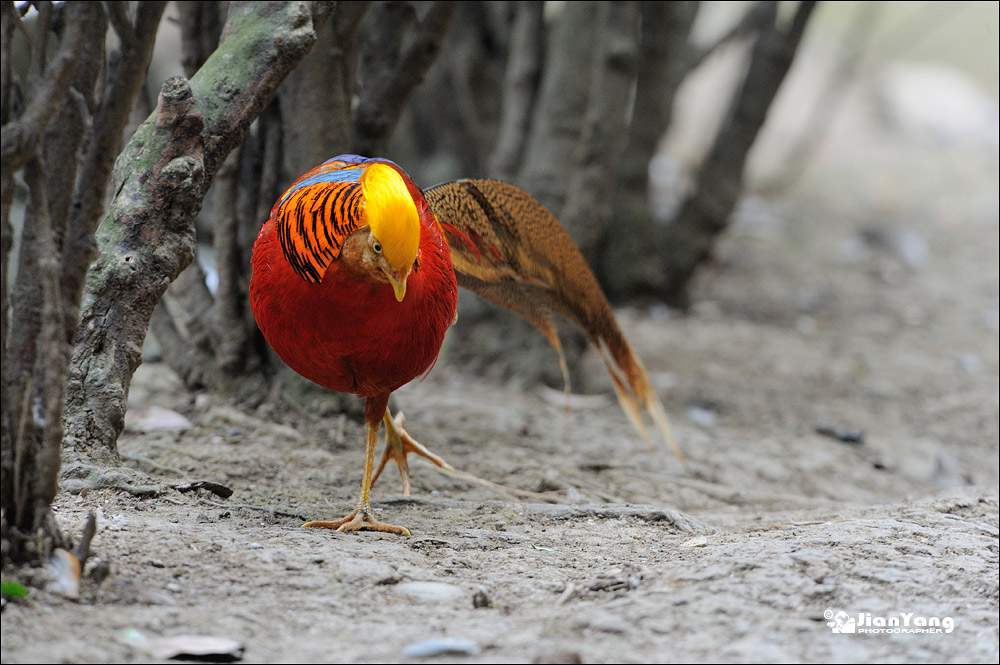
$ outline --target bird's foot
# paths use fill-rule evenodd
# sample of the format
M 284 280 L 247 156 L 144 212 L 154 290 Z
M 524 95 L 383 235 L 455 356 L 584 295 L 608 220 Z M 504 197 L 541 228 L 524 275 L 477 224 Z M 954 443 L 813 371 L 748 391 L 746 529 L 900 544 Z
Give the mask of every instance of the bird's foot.
M 330 521 L 311 521 L 303 525 L 303 528 L 323 528 L 336 530 L 340 532 L 352 532 L 362 530 L 368 530 L 391 533 L 399 535 L 411 536 L 410 532 L 406 528 L 378 521 L 368 512 L 356 509 L 342 519 Z
M 396 462 L 401 474 L 403 493 L 405 497 L 410 495 L 410 484 L 408 471 L 407 454 L 415 453 L 426 458 L 439 467 L 447 471 L 454 471 L 453 467 L 408 435 L 402 427 L 405 420 L 404 414 L 400 411 L 393 419 L 387 411 L 383 421 L 386 427 L 386 446 L 372 479 L 373 485 L 391 457 Z

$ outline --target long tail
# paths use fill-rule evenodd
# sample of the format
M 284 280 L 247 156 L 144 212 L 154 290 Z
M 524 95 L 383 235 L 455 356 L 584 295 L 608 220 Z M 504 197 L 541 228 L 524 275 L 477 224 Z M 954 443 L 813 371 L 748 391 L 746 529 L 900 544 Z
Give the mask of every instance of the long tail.
M 475 179 L 450 182 L 430 188 L 423 193 L 449 241 L 453 263 L 460 285 L 474 291 L 485 300 L 514 311 L 542 332 L 559 354 L 561 367 L 568 386 L 568 370 L 551 314 L 558 313 L 581 327 L 599 352 L 610 374 L 618 400 L 626 414 L 645 440 L 651 441 L 641 413 L 645 409 L 667 445 L 683 463 L 684 457 L 670 429 L 666 413 L 641 362 L 629 345 L 615 319 L 612 309 L 584 258 L 560 223 L 540 202 L 518 187 L 502 181 Z

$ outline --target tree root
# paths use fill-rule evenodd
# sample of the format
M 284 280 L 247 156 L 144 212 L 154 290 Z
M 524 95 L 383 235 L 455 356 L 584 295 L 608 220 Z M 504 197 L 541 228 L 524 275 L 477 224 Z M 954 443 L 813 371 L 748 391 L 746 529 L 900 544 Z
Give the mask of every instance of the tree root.
M 72 494 L 79 494 L 85 490 L 113 489 L 123 491 L 136 497 L 151 497 L 160 495 L 172 489 L 170 485 L 156 482 L 145 473 L 128 467 L 110 468 L 99 466 L 82 458 L 69 463 L 64 463 L 60 476 L 60 488 Z

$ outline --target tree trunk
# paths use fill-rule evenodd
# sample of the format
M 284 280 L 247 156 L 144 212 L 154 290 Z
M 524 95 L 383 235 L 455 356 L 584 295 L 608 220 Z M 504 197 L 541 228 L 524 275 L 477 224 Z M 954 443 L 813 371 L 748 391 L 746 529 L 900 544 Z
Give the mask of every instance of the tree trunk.
M 503 86 L 502 109 L 495 147 L 490 159 L 489 174 L 493 177 L 504 180 L 513 180 L 517 175 L 523 155 L 533 109 L 538 93 L 544 47 L 544 2 L 515 2 L 515 14 L 507 54 L 508 59 Z
M 358 75 L 359 87 L 359 102 L 354 117 L 353 152 L 364 156 L 382 156 L 386 154 L 394 131 L 406 102 L 413 90 L 420 84 L 439 51 L 459 3 L 439 1 L 432 3 L 423 16 L 418 17 L 411 3 L 390 1 L 378 4 L 367 24 L 369 29 L 361 50 Z
M 49 507 L 56 494 L 62 436 L 61 415 L 67 357 L 63 331 L 58 256 L 45 193 L 45 172 L 41 158 L 36 156 L 25 165 L 24 178 L 30 190 L 20 254 L 20 274 L 30 273 L 32 283 L 30 289 L 20 279 L 14 295 L 17 306 L 11 328 L 13 339 L 18 340 L 18 366 L 5 377 L 4 413 L 3 478 L 2 486 L 4 562 L 45 561 L 54 547 L 66 545 Z
M 280 111 L 283 149 L 280 176 L 281 186 L 286 186 L 303 173 L 326 160 L 349 151 L 351 143 L 351 108 L 354 86 L 356 29 L 370 3 L 363 2 L 338 2 L 331 18 L 318 28 L 316 45 L 297 67 L 292 71 L 278 90 L 277 100 Z
M 658 257 L 648 251 L 654 232 L 649 198 L 649 166 L 671 121 L 676 92 L 692 68 L 692 48 L 689 39 L 699 2 L 643 2 L 641 6 L 642 27 L 634 104 L 627 142 L 617 173 L 613 207 L 616 222 L 614 230 L 603 234 L 604 248 L 593 264 L 604 287 L 613 298 L 636 294 L 648 280 L 645 275 L 650 263 L 658 263 Z
M 618 168 L 627 133 L 638 56 L 639 10 L 637 3 L 629 2 L 603 3 L 599 8 L 598 23 L 601 27 L 598 43 L 590 69 L 590 93 L 579 144 L 568 167 L 571 174 L 568 184 L 566 202 L 558 217 L 591 265 L 595 264 L 601 240 L 607 232 L 611 216 L 611 206 Z
M 190 81 L 176 76 L 164 84 L 155 113 L 137 131 L 116 163 L 117 194 L 98 231 L 99 257 L 88 278 L 81 322 L 70 368 L 66 418 L 67 441 L 77 451 L 93 459 L 117 460 L 116 441 L 124 422 L 127 394 L 132 375 L 142 360 L 140 351 L 154 308 L 166 288 L 193 259 L 195 238 L 194 219 L 211 182 L 231 150 L 243 140 L 248 128 L 273 95 L 282 79 L 306 54 L 316 38 L 315 27 L 330 13 L 330 3 L 231 3 L 228 21 L 220 46 Z
M 763 27 L 753 49 L 747 73 L 741 90 L 735 97 L 729 113 L 697 178 L 694 191 L 683 203 L 677 215 L 660 240 L 659 249 L 665 276 L 662 296 L 668 301 L 684 306 L 688 303 L 687 286 L 696 268 L 707 259 L 718 235 L 727 228 L 730 215 L 740 196 L 746 159 L 765 120 L 769 109 L 791 65 L 815 2 L 807 0 L 800 3 L 789 27 L 783 31 L 777 24 L 777 2 L 763 3 Z
M 570 175 L 568 167 L 579 145 L 590 94 L 590 76 L 596 42 L 597 20 L 600 3 L 582 1 L 567 3 L 551 34 L 539 97 L 536 104 L 517 182 L 552 211 L 560 211 L 565 201 Z

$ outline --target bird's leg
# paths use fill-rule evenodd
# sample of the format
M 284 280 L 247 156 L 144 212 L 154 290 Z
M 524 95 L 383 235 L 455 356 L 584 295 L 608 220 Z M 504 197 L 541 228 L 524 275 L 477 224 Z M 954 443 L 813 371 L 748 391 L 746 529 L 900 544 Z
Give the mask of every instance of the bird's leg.
M 372 484 L 378 478 L 390 458 L 396 462 L 401 475 L 403 492 L 404 496 L 409 496 L 411 488 L 409 478 L 407 458 L 408 453 L 415 453 L 424 457 L 446 471 L 455 471 L 452 467 L 439 456 L 431 452 L 421 444 L 409 436 L 402 427 L 406 417 L 400 411 L 394 419 L 387 407 L 383 419 L 386 429 L 386 444 L 381 459 L 372 479 Z
M 378 521 L 373 517 L 370 505 L 370 494 L 373 477 L 374 456 L 382 415 L 386 410 L 389 394 L 367 399 L 366 408 L 366 416 L 367 434 L 363 477 L 360 497 L 356 509 L 342 519 L 330 521 L 313 521 L 306 523 L 303 527 L 336 529 L 337 531 L 346 532 L 361 530 L 373 530 L 410 536 L 410 532 L 405 528 Z

